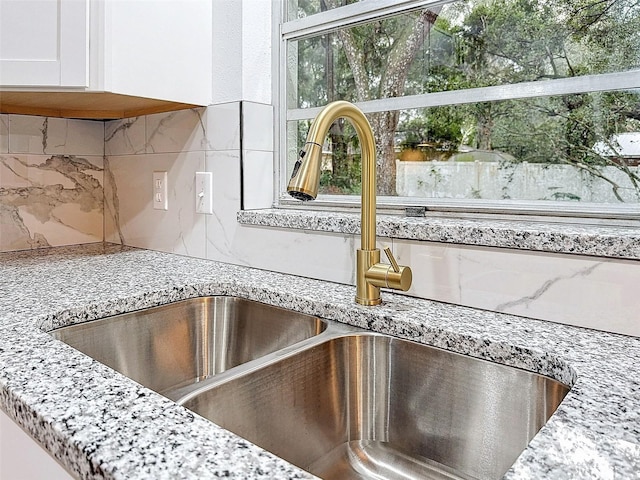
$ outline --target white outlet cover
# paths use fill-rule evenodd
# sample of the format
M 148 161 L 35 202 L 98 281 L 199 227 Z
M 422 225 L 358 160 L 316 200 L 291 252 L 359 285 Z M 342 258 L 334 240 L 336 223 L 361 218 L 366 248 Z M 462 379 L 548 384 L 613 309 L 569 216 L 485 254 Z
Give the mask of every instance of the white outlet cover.
M 195 189 L 196 213 L 209 214 L 213 214 L 212 181 L 212 172 L 196 172 L 195 181 Z
M 153 172 L 153 208 L 160 210 L 168 210 L 168 200 L 167 171 L 161 171 L 159 172 Z

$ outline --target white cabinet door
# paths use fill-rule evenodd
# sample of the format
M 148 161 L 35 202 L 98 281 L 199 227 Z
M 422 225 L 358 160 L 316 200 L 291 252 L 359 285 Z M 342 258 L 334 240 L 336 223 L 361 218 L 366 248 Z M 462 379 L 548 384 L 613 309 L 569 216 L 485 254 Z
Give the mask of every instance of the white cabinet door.
M 61 466 L 35 441 L 28 435 L 0 409 L 0 479 L 5 480 L 15 479 L 26 480 L 38 480 L 42 479 L 53 480 L 74 480 L 72 476 Z
M 87 69 L 88 47 L 88 0 L 0 0 L 0 84 L 4 87 L 87 87 L 88 79 Z
M 0 91 L 3 95 L 0 113 L 90 118 L 119 118 L 208 105 L 212 99 L 212 0 L 0 0 Z

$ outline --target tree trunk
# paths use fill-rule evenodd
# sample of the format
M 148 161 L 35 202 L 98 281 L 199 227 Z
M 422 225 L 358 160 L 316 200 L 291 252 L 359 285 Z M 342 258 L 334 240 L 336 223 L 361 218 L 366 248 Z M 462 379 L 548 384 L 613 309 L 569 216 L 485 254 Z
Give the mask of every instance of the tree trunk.
M 348 143 L 344 137 L 344 119 L 338 119 L 331 127 L 329 131 L 329 138 L 331 143 L 332 155 L 332 171 L 334 178 L 342 178 L 347 179 L 350 171 L 350 163 L 348 155 Z
M 381 195 L 396 195 L 395 137 L 395 133 L 397 128 L 399 117 L 399 111 L 388 111 L 369 114 L 369 118 L 376 141 L 376 161 L 377 173 L 376 177 L 377 185 L 377 192 Z
M 477 148 L 481 150 L 492 150 L 492 133 L 493 127 L 492 104 L 488 103 L 477 105 L 477 113 L 476 117 L 477 123 Z
M 424 10 L 418 15 L 414 24 L 407 27 L 398 37 L 391 52 L 388 56 L 385 70 L 381 74 L 379 88 L 375 89 L 373 83 L 373 79 L 369 78 L 365 64 L 364 53 L 357 47 L 350 30 L 341 30 L 337 32 L 349 63 L 354 79 L 358 101 L 365 101 L 377 98 L 388 98 L 402 96 L 410 67 L 428 35 L 432 24 L 436 21 L 440 6 L 435 10 Z M 376 141 L 377 190 L 380 195 L 396 195 L 395 146 L 395 136 L 399 119 L 399 111 L 381 112 L 368 115 Z

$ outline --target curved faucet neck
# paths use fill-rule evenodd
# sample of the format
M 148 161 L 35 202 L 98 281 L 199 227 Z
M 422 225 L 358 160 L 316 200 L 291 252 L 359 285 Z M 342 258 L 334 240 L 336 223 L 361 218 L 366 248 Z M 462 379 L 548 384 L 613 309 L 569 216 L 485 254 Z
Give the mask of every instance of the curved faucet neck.
M 352 123 L 360 140 L 362 180 L 361 192 L 361 250 L 376 250 L 376 152 L 374 135 L 369 122 L 360 109 L 347 101 L 337 101 L 330 104 L 322 110 L 315 119 L 308 133 L 307 142 L 322 144 L 333 122 L 339 118 L 346 118 Z
M 362 111 L 349 102 L 337 101 L 326 106 L 315 118 L 310 128 L 305 147 L 300 153 L 300 157 L 294 166 L 291 179 L 287 189 L 292 196 L 301 200 L 312 200 L 317 196 L 320 179 L 322 152 L 322 144 L 333 122 L 339 118 L 345 118 L 353 125 L 360 140 L 361 152 L 362 188 L 361 199 L 361 248 L 356 251 L 356 303 L 368 306 L 381 304 L 380 288 L 385 288 L 406 291 L 410 288 L 412 279 L 411 268 L 397 264 L 390 249 L 384 248 L 391 264 L 380 263 L 380 250 L 376 248 L 376 167 L 375 142 L 372 128 Z

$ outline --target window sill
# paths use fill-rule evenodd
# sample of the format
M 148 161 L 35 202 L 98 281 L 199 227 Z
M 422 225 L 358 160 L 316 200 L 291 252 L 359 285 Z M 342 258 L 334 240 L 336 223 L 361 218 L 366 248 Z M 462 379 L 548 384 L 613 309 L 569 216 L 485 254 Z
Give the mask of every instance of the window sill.
M 409 217 L 379 214 L 377 218 L 377 233 L 379 237 L 491 247 L 496 247 L 545 252 L 574 254 L 627 259 L 640 259 L 640 229 L 636 226 L 604 226 L 573 223 L 553 223 L 548 221 L 454 218 L 445 218 L 433 216 L 419 217 Z M 245 225 L 307 230 L 355 235 L 360 233 L 360 214 L 337 211 L 299 210 L 287 209 L 240 210 L 237 217 L 239 223 Z

